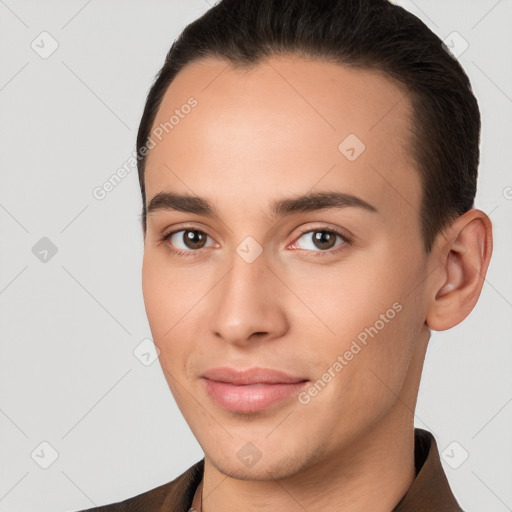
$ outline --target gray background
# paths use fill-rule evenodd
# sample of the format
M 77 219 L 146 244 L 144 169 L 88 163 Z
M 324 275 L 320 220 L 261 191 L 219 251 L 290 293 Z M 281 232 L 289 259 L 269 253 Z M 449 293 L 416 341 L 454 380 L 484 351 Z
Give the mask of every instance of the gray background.
M 135 169 L 101 201 L 92 193 L 131 157 L 146 93 L 170 45 L 183 27 L 210 7 L 206 0 L 138 1 L 46 1 L 0 0 L 0 227 L 1 231 L 0 272 L 0 511 L 70 511 L 124 499 L 171 480 L 203 456 L 201 450 L 177 408 L 159 366 L 147 353 L 145 339 L 151 337 L 142 299 L 140 273 L 143 246 L 139 218 L 141 201 Z M 482 151 L 477 206 L 489 214 L 494 224 L 495 251 L 479 304 L 464 323 L 447 332 L 434 333 L 427 355 L 415 424 L 434 432 L 452 489 L 465 511 L 512 511 L 512 345 L 511 341 L 512 317 L 512 171 L 512 1 L 417 0 L 400 2 L 460 51 L 463 39 L 470 45 L 459 57 L 471 80 L 483 114 Z M 55 42 L 59 47 L 47 57 Z

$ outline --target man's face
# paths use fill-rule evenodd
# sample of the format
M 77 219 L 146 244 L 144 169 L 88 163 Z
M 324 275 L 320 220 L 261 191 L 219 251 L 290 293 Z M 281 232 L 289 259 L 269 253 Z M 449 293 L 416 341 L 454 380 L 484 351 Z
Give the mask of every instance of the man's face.
M 166 193 L 200 197 L 206 199 L 216 215 L 160 207 L 148 212 L 143 269 L 143 291 L 148 319 L 166 379 L 180 409 L 209 460 L 224 473 L 248 480 L 290 475 L 324 461 L 352 454 L 364 437 L 411 417 L 428 333 L 424 320 L 427 307 L 423 284 L 429 268 L 420 233 L 419 210 L 421 191 L 418 174 L 409 152 L 410 103 L 403 91 L 381 74 L 291 57 L 274 57 L 250 69 L 236 70 L 223 61 L 208 59 L 194 63 L 181 71 L 168 89 L 152 129 L 174 116 L 173 127 L 149 152 L 145 178 L 147 206 L 157 194 Z M 218 366 L 243 370 L 256 367 L 284 371 L 302 383 L 271 388 L 284 399 L 270 401 L 271 385 L 244 387 L 213 384 L 202 376 Z M 311 210 L 313 202 L 303 201 L 301 207 L 271 213 L 273 203 L 307 194 L 344 193 L 350 200 L 341 206 Z M 193 108 L 183 108 L 191 96 L 198 102 Z M 215 388 L 218 400 L 208 391 Z

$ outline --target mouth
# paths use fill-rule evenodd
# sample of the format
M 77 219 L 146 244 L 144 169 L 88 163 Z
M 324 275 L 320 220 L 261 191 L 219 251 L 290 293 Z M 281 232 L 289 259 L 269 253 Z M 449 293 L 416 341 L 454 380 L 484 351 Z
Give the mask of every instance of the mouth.
M 218 405 L 227 410 L 234 412 L 252 413 L 262 411 L 297 394 L 305 387 L 309 380 L 302 377 L 297 377 L 278 370 L 263 368 L 253 368 L 246 370 L 237 370 L 232 368 L 224 367 L 209 370 L 201 376 L 208 394 Z

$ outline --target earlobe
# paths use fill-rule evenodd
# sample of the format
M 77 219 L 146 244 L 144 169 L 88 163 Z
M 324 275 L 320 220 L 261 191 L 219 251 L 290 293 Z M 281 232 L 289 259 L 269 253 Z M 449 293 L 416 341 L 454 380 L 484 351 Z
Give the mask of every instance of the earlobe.
M 441 331 L 448 329 L 458 324 L 468 316 L 476 304 L 482 288 L 492 252 L 492 225 L 488 216 L 479 210 L 473 209 L 461 216 L 454 222 L 447 232 L 446 241 L 437 251 L 442 254 L 440 266 L 442 267 L 444 279 L 442 283 L 433 289 L 433 297 L 426 318 L 426 322 L 430 329 Z

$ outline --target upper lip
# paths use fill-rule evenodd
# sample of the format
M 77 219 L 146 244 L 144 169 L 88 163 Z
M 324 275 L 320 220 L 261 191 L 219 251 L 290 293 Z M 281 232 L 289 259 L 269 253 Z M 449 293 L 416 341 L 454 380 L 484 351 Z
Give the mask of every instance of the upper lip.
M 234 368 L 226 367 L 216 367 L 208 370 L 202 374 L 202 377 L 215 381 L 230 383 L 236 385 L 245 385 L 263 383 L 268 383 L 272 384 L 281 383 L 296 383 L 308 380 L 307 379 L 293 376 L 282 371 L 269 368 L 265 368 L 255 367 L 243 370 L 238 370 Z

